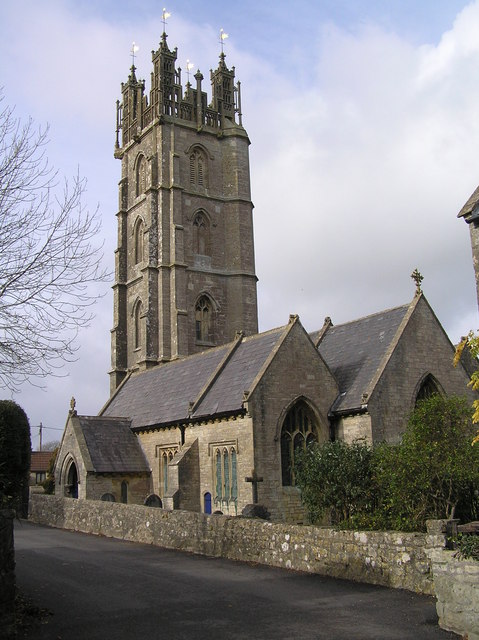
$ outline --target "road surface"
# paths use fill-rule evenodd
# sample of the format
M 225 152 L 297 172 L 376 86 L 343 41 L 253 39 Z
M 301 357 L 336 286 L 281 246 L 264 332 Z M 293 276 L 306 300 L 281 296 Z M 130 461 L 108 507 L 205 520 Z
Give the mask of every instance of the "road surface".
M 438 628 L 434 599 L 408 592 L 268 567 L 199 556 L 150 546 L 44 527 L 20 520 L 15 527 L 16 568 L 17 584 L 21 591 L 37 605 L 51 611 L 42 624 L 35 625 L 25 637 L 34 640 L 138 640 L 220 640 L 252 639 L 265 640 L 299 639 L 350 640 L 446 640 L 458 637 Z

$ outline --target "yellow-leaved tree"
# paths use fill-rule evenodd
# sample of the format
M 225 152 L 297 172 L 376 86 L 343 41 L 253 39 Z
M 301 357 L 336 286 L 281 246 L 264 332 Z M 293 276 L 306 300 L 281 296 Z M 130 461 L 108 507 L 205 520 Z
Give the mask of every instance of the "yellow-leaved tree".
M 454 366 L 456 366 L 461 359 L 464 349 L 467 348 L 474 359 L 477 359 L 479 355 L 479 335 L 470 330 L 468 335 L 462 338 L 456 349 L 454 360 Z M 468 383 L 471 388 L 476 391 L 479 391 L 479 369 L 472 374 L 470 382 Z M 473 402 L 474 413 L 472 418 L 474 423 L 479 424 L 479 399 Z M 479 443 L 479 429 L 472 442 L 473 445 Z

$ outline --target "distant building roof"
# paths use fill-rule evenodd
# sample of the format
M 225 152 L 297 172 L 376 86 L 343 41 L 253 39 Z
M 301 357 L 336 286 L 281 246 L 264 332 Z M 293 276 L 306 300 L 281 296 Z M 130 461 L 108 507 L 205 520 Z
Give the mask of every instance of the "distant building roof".
M 244 391 L 251 391 L 251 386 L 287 328 L 282 327 L 267 332 L 236 340 L 231 343 L 180 359 L 159 365 L 151 369 L 131 375 L 120 387 L 100 413 L 105 416 L 129 416 L 132 429 L 151 426 L 172 424 L 188 419 L 200 419 L 207 416 L 237 412 L 243 409 Z
M 115 418 L 84 416 L 78 415 L 78 419 L 93 466 L 93 471 L 100 473 L 149 473 L 149 466 L 137 438 L 130 429 L 131 424 L 129 420 L 120 418 Z
M 467 222 L 471 222 L 479 217 L 479 212 L 476 207 L 479 201 L 479 185 L 459 212 L 457 217 L 464 217 Z
M 363 394 L 370 386 L 410 306 L 405 305 L 340 325 L 328 327 L 319 343 L 318 350 L 338 382 L 340 393 L 331 410 L 335 412 L 356 411 L 364 404 Z M 313 341 L 317 340 L 321 332 L 317 331 L 311 334 Z
M 33 472 L 47 472 L 50 461 L 55 452 L 52 451 L 31 451 L 31 459 L 30 470 Z

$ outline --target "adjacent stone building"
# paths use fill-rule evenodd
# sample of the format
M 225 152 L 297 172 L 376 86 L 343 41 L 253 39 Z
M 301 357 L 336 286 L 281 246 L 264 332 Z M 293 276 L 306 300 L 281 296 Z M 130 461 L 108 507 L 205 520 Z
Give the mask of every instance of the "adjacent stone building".
M 458 217 L 463 218 L 469 227 L 471 243 L 473 263 L 476 283 L 476 292 L 479 305 L 479 187 L 476 189 L 466 202 L 458 214 Z
M 308 335 L 297 316 L 291 315 L 286 326 L 258 334 L 256 287 L 247 135 L 242 125 L 240 90 L 222 52 L 217 70 L 211 72 L 212 98 L 208 104 L 199 70 L 195 76 L 195 89 L 188 81 L 183 91 L 176 50 L 169 51 L 164 33 L 158 50 L 153 52 L 152 86 L 147 99 L 144 82 L 137 80 L 134 65 L 122 90 L 123 100 L 118 105 L 116 155 L 121 161 L 121 171 L 112 344 L 111 396 L 97 417 L 81 416 L 72 405 L 58 456 L 55 474 L 57 494 L 74 497 L 154 504 L 165 508 L 237 515 L 250 503 L 261 503 L 276 521 L 304 522 L 300 491 L 295 485 L 295 457 L 310 443 L 339 438 L 352 442 L 360 437 L 371 443 L 398 440 L 417 399 L 434 392 L 464 394 L 469 377 L 464 366 L 452 367 L 454 349 L 419 288 L 411 303 L 335 327 L 328 318 L 320 331 Z

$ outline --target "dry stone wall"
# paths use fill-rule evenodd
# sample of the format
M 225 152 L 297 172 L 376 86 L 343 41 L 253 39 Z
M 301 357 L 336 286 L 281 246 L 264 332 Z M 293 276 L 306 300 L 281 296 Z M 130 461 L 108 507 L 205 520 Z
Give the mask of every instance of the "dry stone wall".
M 444 534 L 432 534 L 388 532 L 350 532 L 318 527 L 272 523 L 260 520 L 180 511 L 169 511 L 141 506 L 72 499 L 43 495 L 31 495 L 29 519 L 40 524 L 144 543 L 201 554 L 263 564 L 392 587 L 407 589 L 418 593 L 433 594 L 432 576 L 426 550 L 444 547 Z
M 479 562 L 472 560 L 460 560 L 455 557 L 456 552 L 440 549 L 433 549 L 429 553 L 431 560 L 437 602 L 436 606 L 439 620 L 439 625 L 443 628 L 462 635 L 470 640 L 479 640 Z

